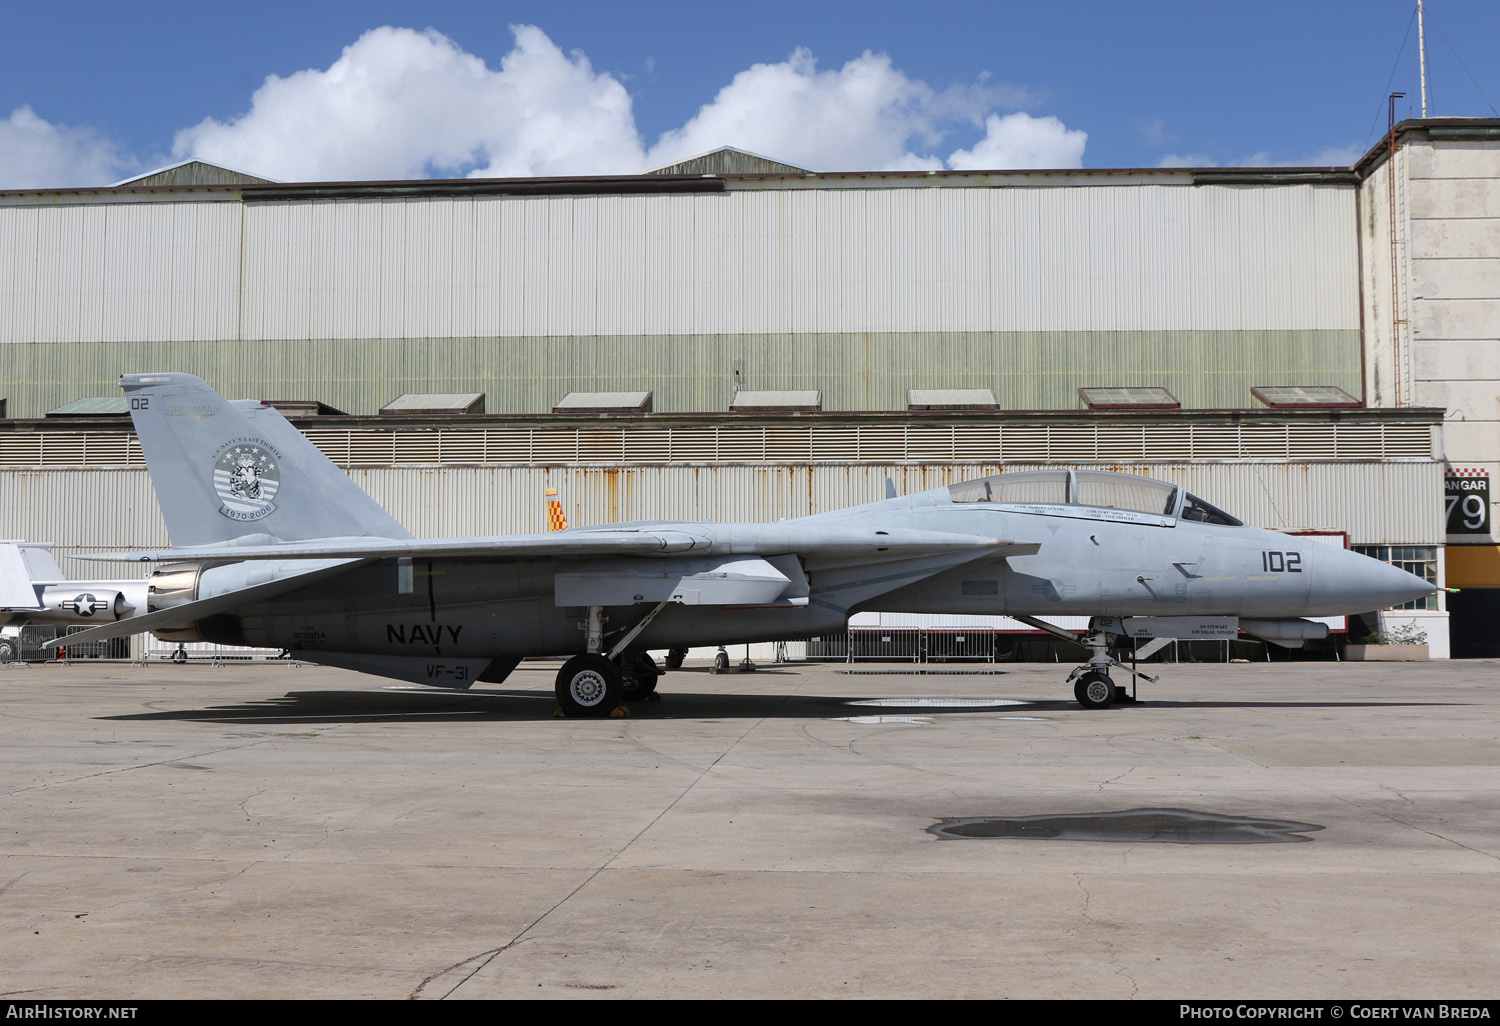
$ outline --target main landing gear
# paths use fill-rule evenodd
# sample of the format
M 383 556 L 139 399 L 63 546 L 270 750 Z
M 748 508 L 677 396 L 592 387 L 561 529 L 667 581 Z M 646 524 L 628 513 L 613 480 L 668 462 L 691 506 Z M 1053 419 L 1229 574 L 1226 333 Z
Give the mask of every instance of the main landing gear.
M 586 632 L 586 652 L 569 659 L 558 672 L 555 684 L 555 693 L 561 713 L 568 716 L 593 718 L 630 715 L 621 701 L 655 701 L 657 683 L 662 671 L 649 654 L 642 652 L 626 653 L 625 649 L 667 603 L 659 604 L 628 632 L 605 655 L 602 607 L 588 606 L 588 620 L 580 625 Z

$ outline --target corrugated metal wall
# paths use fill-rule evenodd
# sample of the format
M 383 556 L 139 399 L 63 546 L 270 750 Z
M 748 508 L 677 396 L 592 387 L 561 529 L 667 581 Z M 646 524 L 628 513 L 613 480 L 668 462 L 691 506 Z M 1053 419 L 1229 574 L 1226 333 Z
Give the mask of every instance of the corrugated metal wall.
M 0 208 L 0 277 L 8 294 L 0 342 L 63 341 L 510 337 L 968 331 L 1357 330 L 1358 300 L 1352 186 L 1281 185 L 1272 187 L 923 188 L 864 190 L 738 191 L 706 195 L 408 198 L 231 203 L 173 202 Z
M 828 409 L 902 409 L 907 387 L 991 387 L 1010 408 L 1076 408 L 1079 385 L 1166 384 L 1190 408 L 1250 408 L 1249 385 L 1299 381 L 1359 390 L 1359 318 L 1352 185 L 1203 186 L 1140 184 L 1056 186 L 748 189 L 709 194 L 427 197 L 0 206 L 0 343 L 0 379 L 8 381 L 12 415 L 29 416 L 107 388 L 120 371 L 188 369 L 231 391 L 244 386 L 276 398 L 317 398 L 354 413 L 371 412 L 402 391 L 485 391 L 491 411 L 541 413 L 570 390 L 652 389 L 658 410 L 725 410 L 737 366 L 749 388 L 821 388 Z
M 1078 387 L 1138 385 L 1167 387 L 1188 409 L 1255 409 L 1251 386 L 1296 383 L 1329 384 L 1360 395 L 1358 331 L 1235 331 L 1117 332 L 1073 332 L 651 336 L 423 339 L 300 340 L 241 342 L 155 342 L 0 345 L 0 379 L 9 383 L 10 413 L 33 417 L 83 396 L 114 394 L 119 373 L 177 369 L 203 376 L 226 394 L 319 400 L 349 413 L 371 414 L 403 392 L 484 392 L 490 413 L 545 414 L 570 391 L 652 391 L 657 412 L 724 412 L 730 406 L 737 368 L 745 388 L 820 389 L 826 411 L 903 410 L 908 388 L 992 388 L 1003 409 L 1080 409 Z
M 354 467 L 350 476 L 420 537 L 455 536 L 544 531 L 544 488 L 558 488 L 572 525 L 655 518 L 766 521 L 844 507 L 883 498 L 887 476 L 903 494 L 1002 471 L 1035 469 L 1038 465 L 977 463 L 941 465 L 881 464 L 798 466 L 723 465 Z M 1441 462 L 1385 463 L 1114 463 L 1109 468 L 1175 481 L 1251 523 L 1274 528 L 1348 531 L 1352 544 L 1439 544 L 1443 529 Z M 58 543 L 60 555 L 168 543 L 165 530 L 145 469 L 0 469 L 0 536 Z M 70 562 L 64 566 L 71 577 L 134 577 L 134 567 Z

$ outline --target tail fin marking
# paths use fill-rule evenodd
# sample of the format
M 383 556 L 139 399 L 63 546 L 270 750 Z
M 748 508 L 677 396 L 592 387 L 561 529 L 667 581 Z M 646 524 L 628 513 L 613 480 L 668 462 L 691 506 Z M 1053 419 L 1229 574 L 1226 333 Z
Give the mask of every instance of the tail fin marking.
M 228 401 L 201 379 L 184 373 L 122 375 L 121 382 L 172 542 L 176 547 L 221 544 L 251 537 L 262 543 L 304 541 L 333 537 L 410 538 L 410 534 L 274 408 L 255 401 Z

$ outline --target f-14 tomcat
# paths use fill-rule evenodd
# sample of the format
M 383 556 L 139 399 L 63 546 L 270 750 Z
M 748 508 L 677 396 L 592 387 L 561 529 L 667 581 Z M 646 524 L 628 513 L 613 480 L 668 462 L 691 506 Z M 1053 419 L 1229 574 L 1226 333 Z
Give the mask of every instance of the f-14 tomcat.
M 528 655 L 571 655 L 556 677 L 556 699 L 570 716 L 603 716 L 655 688 L 659 672 L 647 650 L 806 637 L 841 631 L 859 610 L 1007 615 L 1072 639 L 1042 617 L 1088 614 L 1090 658 L 1069 674 L 1079 703 L 1094 709 L 1116 701 L 1109 638 L 1120 635 L 1235 636 L 1236 628 L 1285 645 L 1326 634 L 1326 626 L 1303 618 L 1390 607 L 1434 591 L 1420 578 L 1360 554 L 1249 526 L 1168 481 L 1070 468 L 1005 474 L 841 510 L 770 523 L 636 522 L 539 534 L 416 540 L 269 405 L 251 400 L 227 401 L 202 380 L 182 373 L 128 374 L 121 378 L 173 548 L 87 557 L 157 562 L 144 615 L 72 636 L 72 642 L 151 630 L 163 639 L 283 648 L 307 661 L 442 687 L 501 682 Z

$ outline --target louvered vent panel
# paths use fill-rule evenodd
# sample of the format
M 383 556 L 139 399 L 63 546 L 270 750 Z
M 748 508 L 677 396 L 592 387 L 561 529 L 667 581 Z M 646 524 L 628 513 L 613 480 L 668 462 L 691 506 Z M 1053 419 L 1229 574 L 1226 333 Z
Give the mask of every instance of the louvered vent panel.
M 444 431 L 438 432 L 439 444 L 439 461 L 443 463 L 483 463 L 486 458 L 486 433 L 479 430 Z
M 907 458 L 905 452 L 906 446 L 905 429 L 901 427 L 876 426 L 859 428 L 856 458 L 860 461 L 900 461 Z
M 805 463 L 812 459 L 811 429 L 803 427 L 795 428 L 770 428 L 765 431 L 765 459 L 770 462 Z
M 638 463 L 657 463 L 670 461 L 672 450 L 672 433 L 670 429 L 647 429 L 636 431 L 626 431 L 623 436 L 624 461 Z
M 718 444 L 718 459 L 728 462 L 763 462 L 765 455 L 764 430 L 760 428 L 726 428 L 719 431 Z
M 618 465 L 624 459 L 624 446 L 622 432 L 618 429 L 605 429 L 603 430 L 581 430 L 577 432 L 579 460 L 584 463 L 595 464 Z
M 41 462 L 52 464 L 82 464 L 86 462 L 87 445 L 85 436 L 81 434 L 70 433 L 44 436 Z
M 954 428 L 953 447 L 954 458 L 960 460 L 979 460 L 993 462 L 999 462 L 1002 446 L 1002 430 L 999 426 L 970 427 L 965 425 Z
M 347 461 L 348 465 L 388 465 L 394 462 L 394 447 L 391 432 L 351 432 L 349 439 L 349 448 Z
M 530 441 L 530 462 L 542 464 L 556 464 L 578 462 L 578 432 L 573 430 L 531 432 Z
M 689 429 L 676 429 L 672 430 L 671 459 L 675 462 L 713 462 L 717 457 L 716 449 L 717 433 L 714 429 Z
M 1096 458 L 1109 461 L 1141 459 L 1145 451 L 1142 428 L 1138 426 L 1105 424 L 1097 427 L 1095 435 Z
M 858 441 L 858 429 L 853 427 L 818 427 L 813 430 L 811 440 L 812 460 L 816 462 L 852 462 L 857 459 Z
M 348 465 L 350 460 L 351 433 L 346 431 L 310 431 L 305 433 L 309 440 L 326 456 L 335 464 Z
M 484 460 L 491 463 L 507 463 L 526 464 L 531 462 L 531 442 L 532 432 L 528 430 L 485 430 L 484 435 Z
M 1190 447 L 1189 458 L 1199 460 L 1230 460 L 1239 458 L 1240 448 L 1239 429 L 1237 425 L 1194 425 L 1189 429 Z
M 1392 425 L 1382 428 L 1384 443 L 1380 454 L 1389 458 L 1406 458 L 1421 459 L 1434 457 L 1433 432 L 1431 427 L 1423 425 Z
M 430 464 L 440 462 L 440 434 L 435 431 L 409 431 L 393 433 L 394 445 L 394 461 L 398 464 Z
M 1331 425 L 1307 425 L 1290 435 L 1291 457 L 1298 460 L 1331 460 L 1337 458 L 1339 445 L 1339 428 Z
M 1278 425 L 1242 425 L 1240 433 L 1240 452 L 1242 457 L 1254 459 L 1284 459 L 1288 457 L 1288 432 L 1285 426 Z
M 953 427 L 913 426 L 907 429 L 906 459 L 922 462 L 950 461 L 953 457 L 954 446 L 953 441 L 954 431 Z
M 42 436 L 29 435 L 8 435 L 0 436 L 0 464 L 11 466 L 33 466 L 42 463 Z
M 1142 426 L 1141 457 L 1148 460 L 1165 461 L 1189 460 L 1193 443 L 1193 434 L 1187 425 L 1152 424 Z
M 1082 461 L 1096 458 L 1097 446 L 1094 426 L 1054 426 L 1048 433 L 1048 451 L 1047 459 L 1061 461 Z
M 1004 429 L 999 456 L 1004 463 L 1022 462 L 1045 462 L 1050 458 L 1049 453 L 1048 429 L 1044 427 L 1008 427 Z

